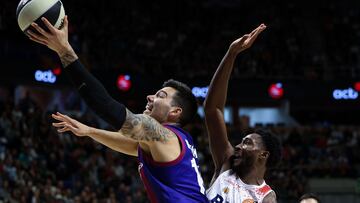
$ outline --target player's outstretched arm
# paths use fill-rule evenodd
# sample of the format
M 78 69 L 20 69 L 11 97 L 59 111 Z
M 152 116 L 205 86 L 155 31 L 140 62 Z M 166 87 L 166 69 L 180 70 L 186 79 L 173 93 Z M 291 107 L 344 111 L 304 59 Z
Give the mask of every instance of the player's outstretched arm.
M 128 110 L 124 105 L 114 100 L 108 93 L 101 83 L 85 69 L 78 59 L 78 58 L 68 42 L 68 21 L 66 16 L 64 20 L 64 26 L 58 30 L 53 26 L 44 18 L 42 18 L 49 31 L 49 33 L 35 24 L 31 24 L 40 34 L 29 32 L 30 39 L 34 41 L 47 46 L 51 49 L 58 53 L 67 74 L 78 89 L 80 94 L 87 104 L 92 109 L 103 119 L 112 125 L 117 129 L 121 129 L 122 135 L 123 135 L 135 141 L 148 144 L 148 146 L 156 144 L 157 146 L 161 145 L 161 148 L 155 147 L 162 150 L 159 154 L 166 154 L 158 160 L 167 160 L 177 156 L 176 152 L 172 154 L 165 150 L 178 151 L 176 147 L 180 147 L 176 135 L 149 116 L 141 114 L 134 114 Z M 167 143 L 167 145 L 162 145 L 162 143 Z
M 247 34 L 236 40 L 231 44 L 228 50 L 217 69 L 211 81 L 208 93 L 204 103 L 206 127 L 209 137 L 210 147 L 215 166 L 215 173 L 220 171 L 221 168 L 224 163 L 233 153 L 233 148 L 228 140 L 226 127 L 223 113 L 227 96 L 228 83 L 236 56 L 243 51 L 250 47 L 257 37 L 266 27 L 263 23 L 255 29 L 249 34 Z
M 82 97 L 90 108 L 98 115 L 117 129 L 121 129 L 126 116 L 126 109 L 123 104 L 119 103 L 110 96 L 102 84 L 82 65 L 78 59 L 78 57 L 72 48 L 68 41 L 68 23 L 67 16 L 65 16 L 63 28 L 58 29 L 51 25 L 47 19 L 43 18 L 42 19 L 49 31 L 46 31 L 33 22 L 32 26 L 37 30 L 38 33 L 28 31 L 30 39 L 36 42 L 44 45 L 55 51 L 59 56 L 65 69 L 65 71 L 72 82 L 78 90 Z
M 53 123 L 53 126 L 58 128 L 58 132 L 63 132 L 70 131 L 79 136 L 88 136 L 101 143 L 117 151 L 127 154 L 136 156 L 138 143 L 145 143 L 149 146 L 153 145 L 156 142 L 161 144 L 170 142 L 175 143 L 176 147 L 178 144 L 177 137 L 173 132 L 163 126 L 153 118 L 144 114 L 134 114 L 130 111 L 126 109 L 127 112 L 125 121 L 120 131 L 114 132 L 93 128 L 71 118 L 58 112 L 58 113 L 52 115 L 53 118 L 59 121 L 58 123 Z
M 66 115 L 62 114 L 58 112 L 56 114 L 52 114 L 52 117 L 58 121 L 58 122 L 51 124 L 58 129 L 57 131 L 61 133 L 70 131 L 76 135 L 81 137 L 82 136 L 88 136 L 100 143 L 116 151 L 133 156 L 137 156 L 138 142 L 134 140 L 124 136 L 121 132 L 115 132 L 94 128 L 86 125 Z

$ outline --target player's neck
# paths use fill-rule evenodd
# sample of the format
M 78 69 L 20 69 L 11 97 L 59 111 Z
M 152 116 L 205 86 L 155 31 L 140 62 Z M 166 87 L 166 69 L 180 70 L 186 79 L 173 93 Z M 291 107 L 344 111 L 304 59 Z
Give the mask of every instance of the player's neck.
M 250 185 L 261 185 L 264 181 L 264 177 L 266 169 L 261 167 L 262 168 L 254 167 L 250 172 L 242 177 L 240 177 L 243 183 Z
M 172 122 L 163 122 L 162 125 L 170 125 L 180 127 L 182 126 L 178 123 Z

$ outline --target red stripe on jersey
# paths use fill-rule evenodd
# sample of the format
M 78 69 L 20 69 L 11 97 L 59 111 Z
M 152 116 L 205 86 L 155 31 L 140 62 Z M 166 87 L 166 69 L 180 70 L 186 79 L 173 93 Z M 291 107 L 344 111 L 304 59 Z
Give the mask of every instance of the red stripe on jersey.
M 151 184 L 150 186 L 149 182 L 144 173 L 144 170 L 141 168 L 140 170 L 139 168 L 140 176 L 143 182 L 146 189 L 146 191 L 150 200 L 151 203 L 157 203 L 156 195 L 155 194 L 153 190 L 152 189 Z
M 259 194 L 264 195 L 271 190 L 270 186 L 266 185 L 258 189 Z

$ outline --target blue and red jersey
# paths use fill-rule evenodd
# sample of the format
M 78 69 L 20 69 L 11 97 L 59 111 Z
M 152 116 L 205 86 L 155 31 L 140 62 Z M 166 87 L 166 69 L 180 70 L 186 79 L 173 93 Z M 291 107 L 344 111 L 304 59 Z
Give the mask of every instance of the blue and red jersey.
M 152 157 L 144 153 L 143 152 L 140 147 L 138 148 L 139 172 L 149 197 L 151 203 L 164 203 L 168 202 L 185 203 L 199 203 L 208 202 L 208 201 L 205 195 L 205 190 L 202 178 L 199 171 L 197 153 L 191 136 L 180 128 L 172 125 L 163 125 L 176 134 L 181 144 L 181 152 L 177 159 L 170 162 L 157 162 L 152 159 Z

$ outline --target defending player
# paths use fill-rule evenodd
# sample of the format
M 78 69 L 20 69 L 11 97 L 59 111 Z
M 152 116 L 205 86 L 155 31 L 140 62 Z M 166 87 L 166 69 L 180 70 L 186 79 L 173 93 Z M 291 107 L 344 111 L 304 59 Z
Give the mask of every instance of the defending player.
M 234 41 L 230 46 L 213 77 L 209 89 L 209 91 L 204 104 L 206 123 L 209 139 L 211 152 L 215 167 L 215 172 L 209 188 L 207 191 L 207 196 L 211 203 L 272 203 L 276 202 L 276 196 L 274 191 L 265 183 L 264 176 L 266 169 L 276 164 L 280 158 L 280 146 L 279 142 L 274 136 L 269 133 L 261 131 L 255 131 L 245 136 L 241 143 L 233 147 L 228 140 L 226 127 L 223 112 L 226 100 L 227 94 L 228 83 L 235 59 L 238 54 L 250 47 L 257 37 L 266 27 L 262 24 L 250 33 Z

